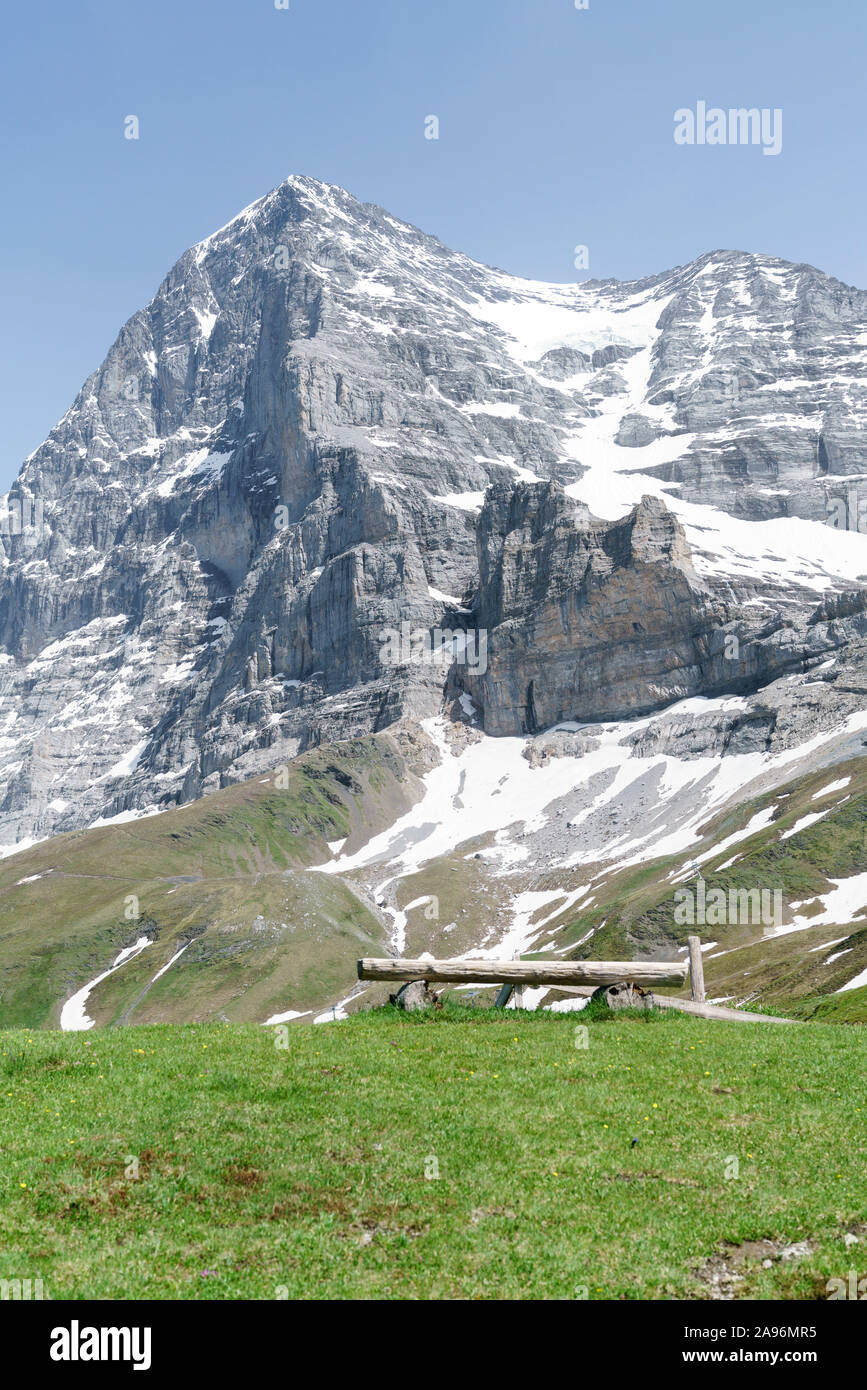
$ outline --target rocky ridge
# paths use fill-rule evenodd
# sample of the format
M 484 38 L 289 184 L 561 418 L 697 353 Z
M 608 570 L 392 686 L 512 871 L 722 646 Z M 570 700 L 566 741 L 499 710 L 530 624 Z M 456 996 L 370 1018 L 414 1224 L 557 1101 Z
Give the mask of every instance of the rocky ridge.
M 293 177 L 180 259 L 147 307 L 133 316 L 58 426 L 25 464 L 5 503 L 24 524 L 4 526 L 0 583 L 0 840 L 8 849 L 58 832 L 188 801 L 324 743 L 436 714 L 454 694 L 488 734 L 532 732 L 552 724 L 638 716 L 686 697 L 733 691 L 770 707 L 784 678 L 834 664 L 835 681 L 819 680 L 827 718 L 835 719 L 862 685 L 867 539 L 859 532 L 867 353 L 867 297 L 810 268 L 741 252 L 716 252 L 668 273 L 629 284 L 538 285 L 482 266 L 339 189 Z M 384 658 L 384 635 L 402 628 L 486 631 L 488 669 Z

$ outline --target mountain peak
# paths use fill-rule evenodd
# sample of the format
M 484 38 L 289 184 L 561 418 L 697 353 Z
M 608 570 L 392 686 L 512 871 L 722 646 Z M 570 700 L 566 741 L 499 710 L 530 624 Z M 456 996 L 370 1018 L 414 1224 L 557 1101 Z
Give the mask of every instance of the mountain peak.
M 10 494 L 23 522 L 0 535 L 0 660 L 15 718 L 0 745 L 1 823 L 6 844 L 184 801 L 294 756 L 300 749 L 440 711 L 444 671 L 409 661 L 388 665 L 380 633 L 441 623 L 446 601 L 465 625 L 481 600 L 509 628 L 510 565 L 496 596 L 482 591 L 485 494 L 493 484 L 506 516 L 515 486 L 539 483 L 517 499 L 542 547 L 552 526 L 562 551 L 562 604 L 627 578 L 624 558 L 653 568 L 657 549 L 631 550 L 625 519 L 646 494 L 641 524 L 674 512 L 682 541 L 668 545 L 669 521 L 659 519 L 660 553 L 677 559 L 678 579 L 653 574 L 647 592 L 660 598 L 676 587 L 710 655 L 695 654 L 689 631 L 669 645 L 666 612 L 656 613 L 660 658 L 651 681 L 609 680 L 638 705 L 724 680 L 707 614 L 784 613 L 799 652 L 819 640 L 820 625 L 802 627 L 826 591 L 858 591 L 848 622 L 856 622 L 867 555 L 851 476 L 860 473 L 867 402 L 860 385 L 867 296 L 773 259 L 724 250 L 643 281 L 545 285 L 483 266 L 335 186 L 294 174 L 189 251 L 171 270 L 151 302 L 130 319 L 59 425 L 26 463 Z M 483 681 L 476 692 L 482 726 L 508 733 L 525 709 L 599 713 L 606 708 L 596 675 L 562 680 L 555 702 L 545 702 L 545 673 L 531 674 L 532 652 L 510 657 L 508 697 Z M 528 552 L 527 612 L 544 602 L 546 566 Z M 758 648 L 744 682 L 793 657 L 786 642 L 776 657 Z M 587 580 L 571 568 L 576 547 L 592 570 Z M 568 494 L 569 505 L 543 503 L 552 487 Z M 568 621 L 544 610 L 542 634 Z M 585 614 L 567 618 L 587 639 Z M 621 640 L 646 620 L 635 611 Z

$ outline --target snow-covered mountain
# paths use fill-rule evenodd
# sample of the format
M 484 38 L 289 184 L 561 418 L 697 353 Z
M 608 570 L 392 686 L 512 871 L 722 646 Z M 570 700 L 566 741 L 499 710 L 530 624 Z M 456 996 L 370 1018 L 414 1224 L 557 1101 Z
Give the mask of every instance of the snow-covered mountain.
M 133 317 L 47 441 L 27 460 L 6 501 L 0 584 L 0 842 L 7 851 L 60 832 L 177 804 L 279 765 L 312 746 L 451 711 L 473 731 L 515 738 L 564 722 L 641 719 L 674 705 L 680 713 L 634 736 L 717 757 L 733 747 L 772 754 L 848 725 L 863 707 L 867 596 L 867 373 L 867 296 L 808 267 L 741 252 L 715 252 L 646 281 L 545 285 L 490 270 L 337 188 L 294 176 L 180 258 L 149 305 Z M 455 628 L 465 644 L 485 633 L 486 662 L 424 662 L 384 653 L 383 633 Z M 712 722 L 689 701 L 730 695 L 737 703 Z

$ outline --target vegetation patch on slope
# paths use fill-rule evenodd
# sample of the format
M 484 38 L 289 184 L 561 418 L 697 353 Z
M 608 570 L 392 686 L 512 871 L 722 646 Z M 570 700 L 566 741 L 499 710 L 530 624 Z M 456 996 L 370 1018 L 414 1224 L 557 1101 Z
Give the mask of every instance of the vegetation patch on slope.
M 808 918 L 821 912 L 820 898 L 833 890 L 834 882 L 867 872 L 867 759 L 860 758 L 817 772 L 742 804 L 709 822 L 701 841 L 689 852 L 616 871 L 595 889 L 596 901 L 576 919 L 571 913 L 551 926 L 561 943 L 587 941 L 566 954 L 589 959 L 627 959 L 671 955 L 684 949 L 690 933 L 717 945 L 704 955 L 705 978 L 709 995 L 737 999 L 747 998 L 799 1017 L 801 1002 L 823 994 L 830 998 L 867 966 L 867 920 L 825 924 L 774 937 L 762 921 L 685 922 L 677 920 L 677 889 L 695 889 L 698 867 L 684 877 L 682 869 L 699 855 L 707 857 L 700 866 L 707 896 L 719 888 L 727 897 L 756 891 L 780 892 L 785 925 L 796 915 Z M 867 1022 L 864 990 L 854 990 L 847 1006 L 827 1005 L 824 1016 L 838 1021 Z M 707 851 L 749 825 L 754 815 L 773 807 L 776 813 L 771 824 L 709 856 Z M 826 797 L 818 795 L 827 785 L 848 779 L 846 787 Z M 823 818 L 795 827 L 820 811 Z M 834 942 L 825 953 L 820 946 Z
M 146 935 L 152 945 L 95 988 L 87 1003 L 89 1016 L 101 1023 L 223 1019 L 258 1022 L 277 1011 L 310 1009 L 353 987 L 355 957 L 384 951 L 384 928 L 374 909 L 342 880 L 308 870 L 333 858 L 328 842 L 361 840 L 392 822 L 418 797 L 418 776 L 429 754 L 423 736 L 407 731 L 350 741 L 306 754 L 270 776 L 235 785 L 186 806 L 151 817 L 60 836 L 0 862 L 0 1026 L 56 1026 L 63 1001 L 110 966 L 121 950 Z M 149 983 L 183 946 L 183 955 L 148 989 Z

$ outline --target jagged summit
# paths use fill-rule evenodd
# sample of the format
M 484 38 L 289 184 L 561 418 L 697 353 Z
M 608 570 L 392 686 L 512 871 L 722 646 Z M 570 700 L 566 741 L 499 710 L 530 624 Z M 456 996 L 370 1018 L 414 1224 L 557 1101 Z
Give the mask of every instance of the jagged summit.
M 254 228 L 260 228 L 268 236 L 279 224 L 314 223 L 321 226 L 337 222 L 375 229 L 387 228 L 437 246 L 443 246 L 436 237 L 426 234 L 413 225 L 393 217 L 378 205 L 362 202 L 344 188 L 304 175 L 290 175 L 280 184 L 244 208 L 222 227 L 189 249 L 185 254 L 199 263 L 223 244 Z
M 860 589 L 867 575 L 857 480 L 863 471 L 867 296 L 808 268 L 742 252 L 717 252 L 644 281 L 546 285 L 487 268 L 337 187 L 294 175 L 181 257 L 147 306 L 131 317 L 60 423 L 26 462 L 7 499 L 20 521 L 1 536 L 0 657 L 2 664 L 0 845 L 187 800 L 287 759 L 308 746 L 437 712 L 462 673 L 384 661 L 382 632 L 498 613 L 497 626 L 526 643 L 525 659 L 507 662 L 511 688 L 476 685 L 479 718 L 497 732 L 520 731 L 532 663 L 557 649 L 557 685 L 532 705 L 587 718 L 602 709 L 599 688 L 564 659 L 563 633 L 584 649 L 606 586 L 617 582 L 627 606 L 643 601 L 623 523 L 645 493 L 666 503 L 697 579 L 682 589 L 685 626 L 657 614 L 655 658 L 637 683 L 617 671 L 618 714 L 688 691 L 754 686 L 853 638 L 860 598 L 830 635 L 809 617 L 829 595 Z M 584 594 L 554 641 L 545 621 L 509 609 L 510 564 L 495 565 L 500 510 L 484 494 L 538 481 L 553 485 L 559 540 L 546 556 L 529 547 L 540 596 L 551 574 L 564 591 Z M 742 670 L 720 667 L 719 633 L 735 624 L 751 657 Z M 616 638 L 603 625 L 594 641 L 611 672 Z M 509 544 L 524 546 L 538 524 L 525 510 Z M 505 602 L 483 589 L 489 560 Z M 653 574 L 653 594 L 666 594 L 666 574 Z

